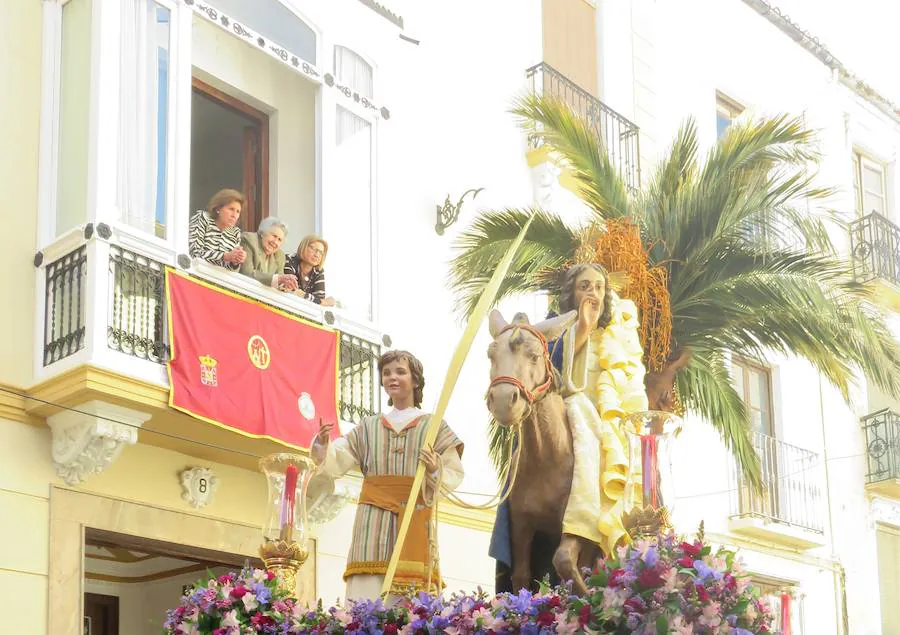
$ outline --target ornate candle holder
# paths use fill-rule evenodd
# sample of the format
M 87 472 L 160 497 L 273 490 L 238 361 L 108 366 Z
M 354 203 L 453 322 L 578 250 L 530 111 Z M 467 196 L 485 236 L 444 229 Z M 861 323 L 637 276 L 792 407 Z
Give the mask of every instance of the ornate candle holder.
M 263 529 L 263 541 L 259 553 L 267 569 L 277 575 L 282 586 L 292 594 L 296 595 L 296 574 L 308 557 L 308 540 L 309 526 L 306 503 L 308 485 L 317 468 L 311 459 L 301 455 L 289 453 L 276 453 L 260 460 L 260 469 L 266 475 L 268 486 L 267 517 Z
M 671 528 L 671 516 L 674 500 L 674 486 L 671 465 L 671 442 L 682 426 L 682 419 L 673 413 L 662 411 L 643 411 L 627 416 L 623 422 L 628 444 L 630 471 L 625 490 L 624 502 L 623 525 L 633 539 L 656 537 L 663 531 Z

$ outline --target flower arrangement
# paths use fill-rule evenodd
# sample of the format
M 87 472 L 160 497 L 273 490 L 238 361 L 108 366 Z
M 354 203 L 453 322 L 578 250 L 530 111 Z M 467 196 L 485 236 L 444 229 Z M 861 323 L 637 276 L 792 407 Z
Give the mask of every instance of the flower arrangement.
M 454 594 L 446 598 L 422 593 L 405 598 L 389 608 L 381 600 L 352 602 L 346 607 L 301 607 L 280 588 L 271 573 L 247 568 L 196 584 L 182 597 L 180 605 L 169 612 L 164 628 L 166 635 L 329 634 L 334 633 L 404 635 L 444 633 L 449 635 L 575 633 L 662 635 L 756 635 L 770 633 L 772 618 L 747 577 L 734 553 L 722 548 L 715 551 L 703 541 L 702 533 L 694 542 L 685 542 L 668 533 L 651 541 L 639 541 L 598 564 L 587 578 L 589 591 L 586 597 L 572 596 L 567 587 L 550 588 L 544 584 L 537 594 L 524 590 L 517 594 Z

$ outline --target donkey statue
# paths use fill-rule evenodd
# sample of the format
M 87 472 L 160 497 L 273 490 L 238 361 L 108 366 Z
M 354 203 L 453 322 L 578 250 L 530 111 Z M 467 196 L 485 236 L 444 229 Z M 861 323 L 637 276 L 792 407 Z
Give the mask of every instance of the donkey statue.
M 488 348 L 491 381 L 487 396 L 487 406 L 497 424 L 518 429 L 518 471 L 510 489 L 508 498 L 512 555 L 511 579 L 514 591 L 529 587 L 534 579 L 540 579 L 550 571 L 532 571 L 532 544 L 538 531 L 557 545 L 551 561 L 561 580 L 571 581 L 575 592 L 586 595 L 587 591 L 581 573 L 581 568 L 592 566 L 600 550 L 595 544 L 582 538 L 562 533 L 563 520 L 572 485 L 574 462 L 573 436 L 567 420 L 565 404 L 559 390 L 561 379 L 551 363 L 547 342 L 560 336 L 577 318 L 576 310 L 531 326 L 525 314 L 517 314 L 511 323 L 507 323 L 499 311 L 493 310 L 489 317 L 489 328 L 493 341 Z

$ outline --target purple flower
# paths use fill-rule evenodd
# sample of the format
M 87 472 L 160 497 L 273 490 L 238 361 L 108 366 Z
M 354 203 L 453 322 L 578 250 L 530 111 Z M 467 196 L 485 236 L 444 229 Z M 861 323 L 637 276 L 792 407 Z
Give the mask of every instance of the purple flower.
M 659 560 L 659 553 L 655 547 L 650 547 L 646 552 L 642 558 L 645 563 L 648 567 L 655 567 Z
M 699 579 L 705 582 L 712 578 L 718 581 L 722 579 L 723 573 L 710 567 L 701 560 L 694 560 L 694 569 L 698 572 Z

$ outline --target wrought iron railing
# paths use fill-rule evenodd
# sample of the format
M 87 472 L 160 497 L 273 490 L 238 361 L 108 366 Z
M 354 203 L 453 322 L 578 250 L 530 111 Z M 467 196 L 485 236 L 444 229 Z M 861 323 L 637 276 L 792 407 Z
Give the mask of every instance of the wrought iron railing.
M 380 412 L 380 378 L 378 374 L 377 364 L 381 349 L 379 345 L 346 333 L 341 333 L 339 381 L 339 403 L 341 420 L 349 422 L 359 423 L 363 417 Z
M 866 484 L 872 484 L 895 479 L 900 479 L 900 415 L 888 409 L 884 409 L 861 418 L 861 422 L 865 431 L 867 452 L 867 465 Z
M 169 351 L 165 315 L 165 269 L 164 265 L 145 256 L 126 250 L 110 244 L 109 271 L 109 296 L 107 341 L 110 349 L 154 362 L 163 363 L 168 359 Z
M 849 224 L 851 252 L 854 274 L 857 280 L 863 282 L 879 278 L 900 286 L 900 228 L 880 214 L 873 212 Z
M 752 441 L 760 459 L 764 488 L 758 492 L 750 485 L 735 465 L 736 489 L 732 498 L 732 517 L 760 517 L 820 533 L 824 532 L 821 509 L 822 493 L 817 480 L 819 457 L 817 453 L 786 443 L 768 435 L 753 432 Z
M 618 171 L 629 188 L 637 190 L 640 186 L 639 129 L 637 125 L 609 107 L 561 73 L 546 63 L 540 63 L 526 70 L 526 77 L 532 81 L 532 89 L 535 93 L 556 97 L 568 104 L 575 114 L 585 119 L 603 143 L 613 165 Z M 533 144 L 538 145 L 542 142 L 539 131 L 533 136 Z
M 47 265 L 45 269 L 45 316 L 43 365 L 46 366 L 72 355 L 83 348 L 85 344 L 85 302 L 87 267 L 87 248 L 83 245 L 72 252 Z

